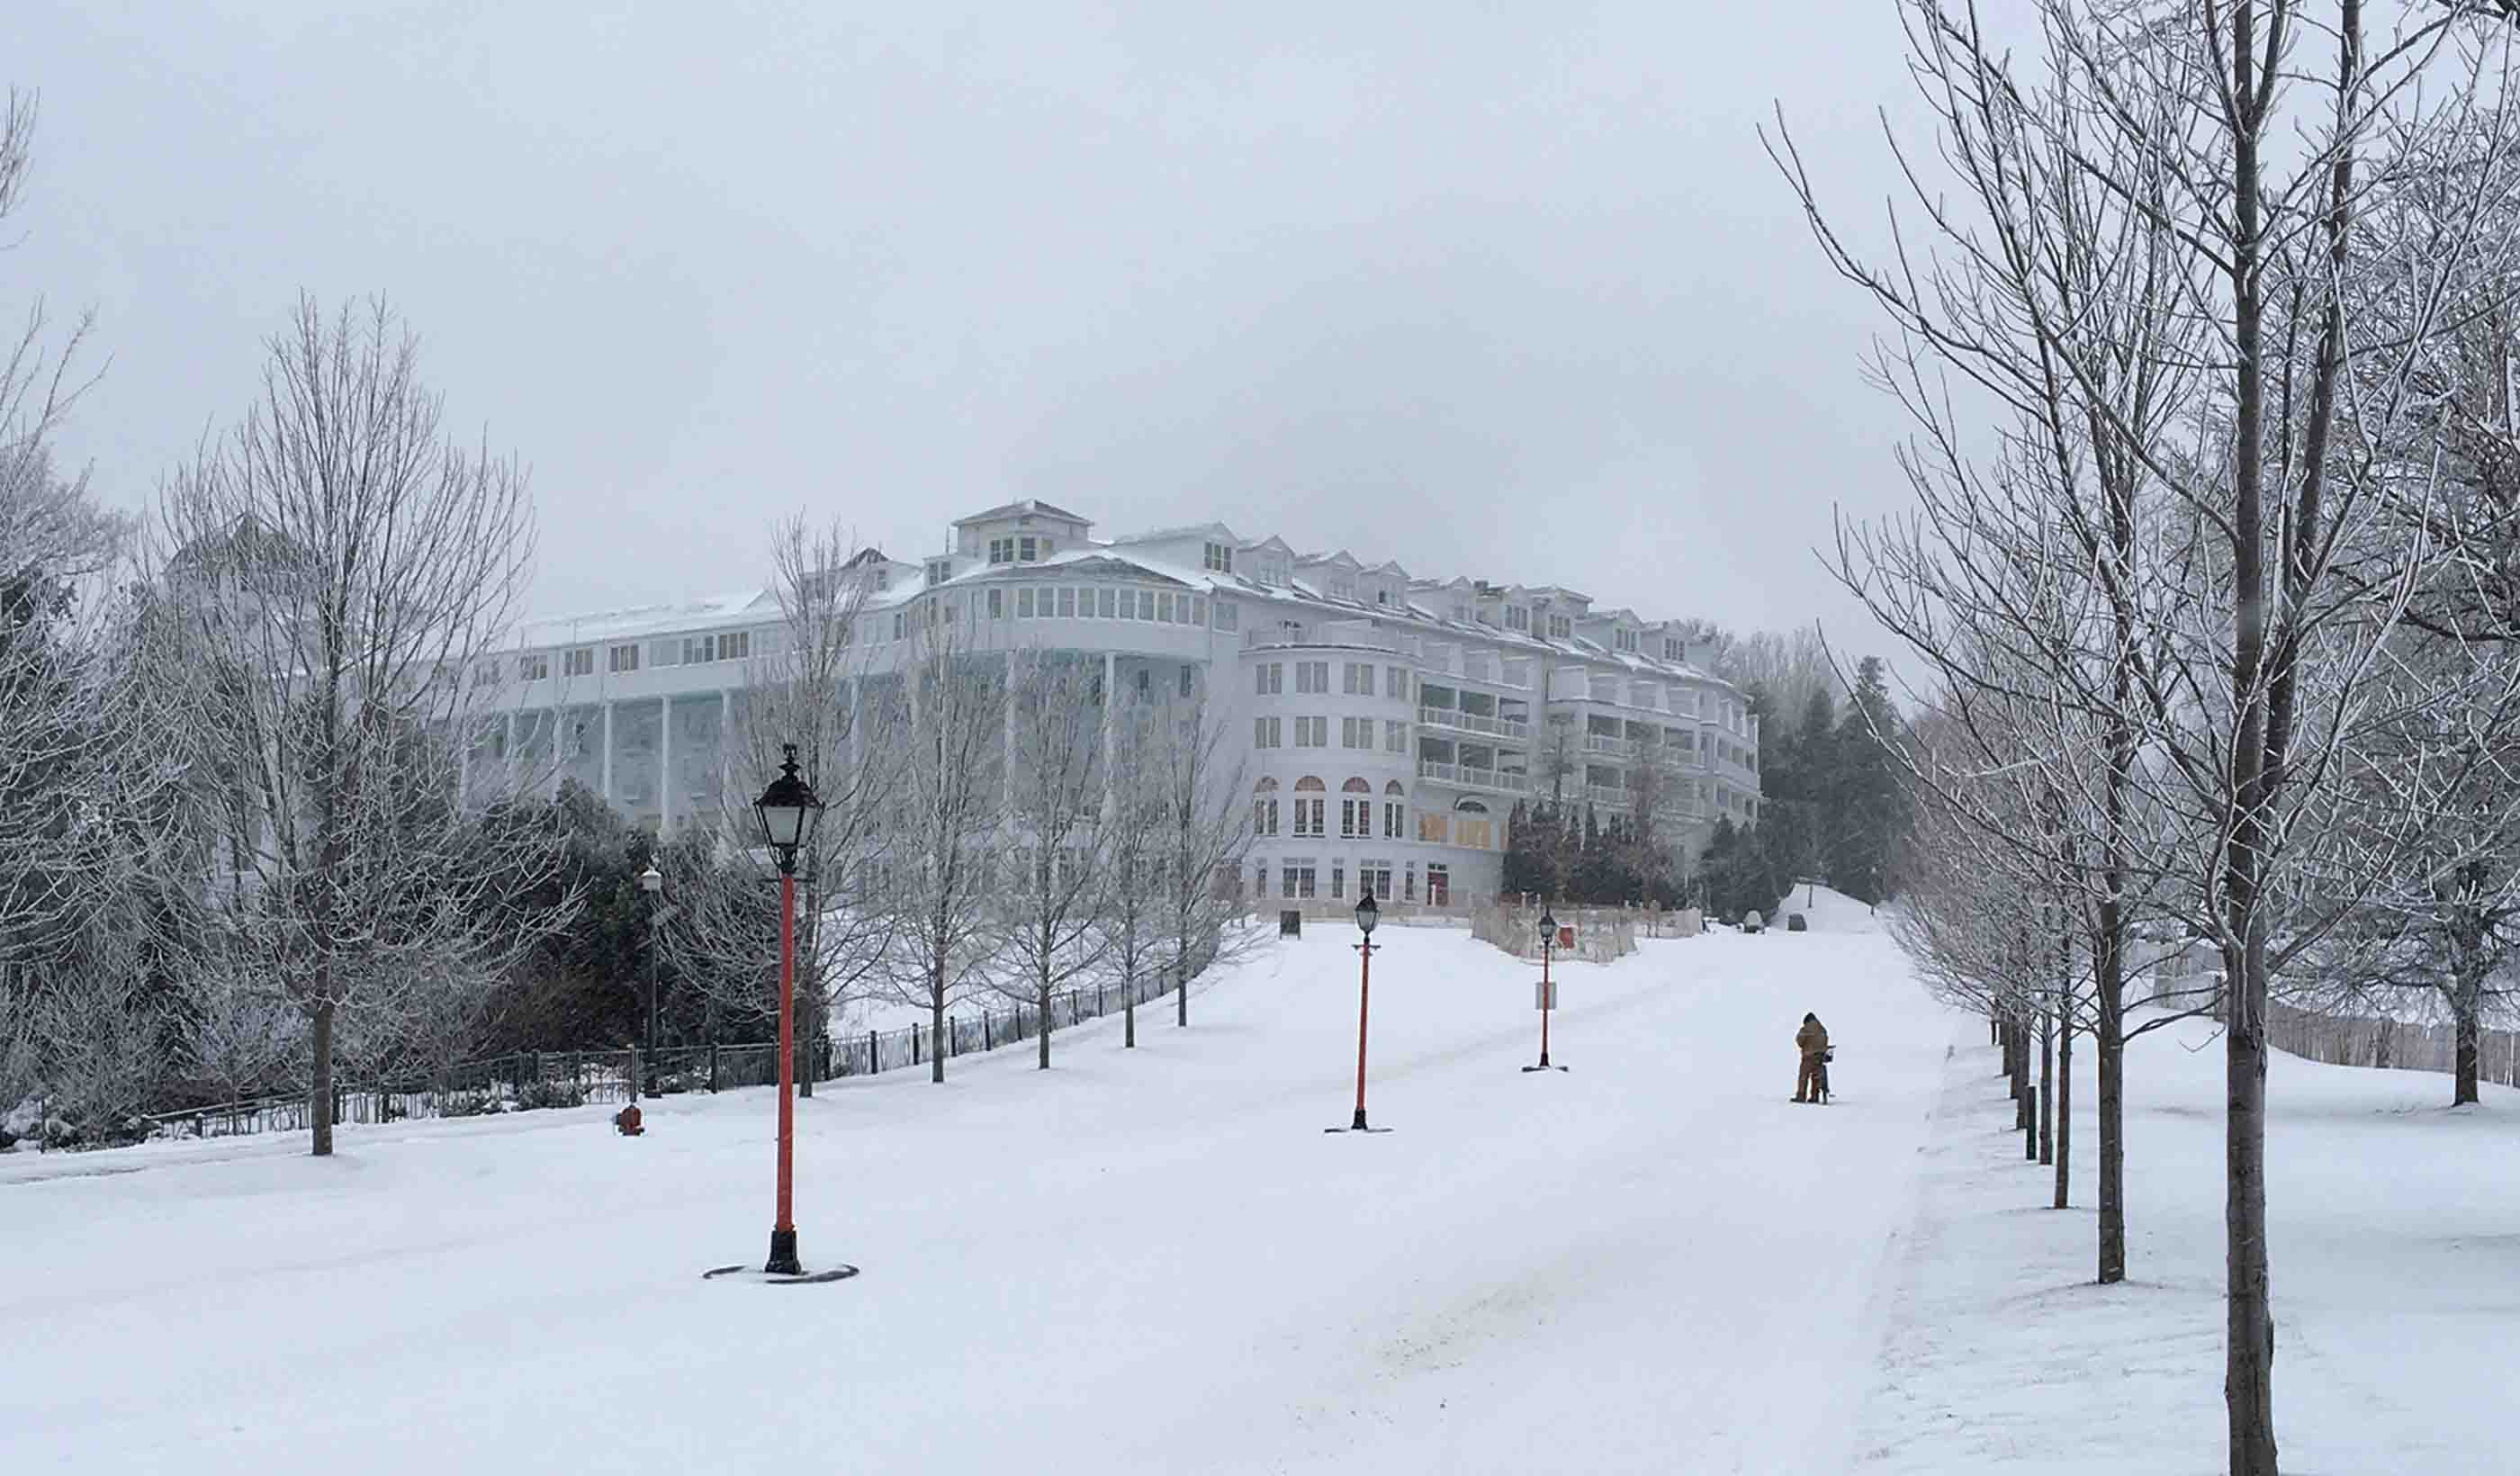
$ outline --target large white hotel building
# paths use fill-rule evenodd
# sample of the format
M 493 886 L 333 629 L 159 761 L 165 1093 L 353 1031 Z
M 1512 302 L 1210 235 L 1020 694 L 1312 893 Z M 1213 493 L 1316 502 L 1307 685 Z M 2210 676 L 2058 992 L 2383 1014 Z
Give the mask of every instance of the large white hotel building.
M 1592 805 L 1607 821 L 1650 798 L 1661 833 L 1696 850 L 1721 815 L 1747 824 L 1759 815 L 1758 732 L 1739 692 L 1693 661 L 1681 630 L 1559 588 L 1415 578 L 1396 561 L 1368 566 L 1346 553 L 1299 555 L 1278 537 L 1248 540 L 1214 522 L 1098 540 L 1088 519 L 1046 503 L 1023 500 L 957 520 L 951 550 L 913 563 L 863 551 L 838 575 L 867 582 L 859 633 L 870 673 L 912 657 L 922 621 L 951 617 L 965 646 L 981 651 L 1043 649 L 1103 665 L 1103 692 L 1205 693 L 1208 712 L 1247 753 L 1253 811 L 1252 886 L 1272 898 L 1345 898 L 1366 881 L 1381 896 L 1444 907 L 1497 890 L 1510 811 L 1524 799 Z M 748 660 L 775 648 L 785 629 L 778 596 L 765 591 L 536 623 L 481 677 L 497 682 L 502 711 L 472 751 L 481 762 L 533 755 L 653 830 L 718 822 L 728 782 L 725 737 L 740 718 Z

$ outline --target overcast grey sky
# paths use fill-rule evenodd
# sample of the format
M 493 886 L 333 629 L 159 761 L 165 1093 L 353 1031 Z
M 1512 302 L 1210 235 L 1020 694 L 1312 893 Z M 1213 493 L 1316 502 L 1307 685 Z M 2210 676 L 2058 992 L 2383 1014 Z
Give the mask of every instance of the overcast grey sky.
M 1642 3 L 895 4 L 130 3 L 11 0 L 1 81 L 42 92 L 35 176 L 0 284 L 0 307 L 94 305 L 108 371 L 64 439 L 111 501 L 137 507 L 206 426 L 233 419 L 294 294 L 389 293 L 424 336 L 425 370 L 455 421 L 531 465 L 543 534 L 532 610 L 553 613 L 757 585 L 772 517 L 798 507 L 838 514 L 899 558 L 941 548 L 949 518 L 1014 496 L 1047 497 L 1116 532 L 1197 517 L 1437 574 L 1562 583 L 1643 612 L 1776 629 L 1821 616 L 1867 647 L 1883 645 L 1815 560 L 1834 502 L 1868 516 L 1905 502 L 1887 452 L 1902 423 L 1858 371 L 1874 319 L 1823 267 L 1753 130 L 1780 100 L 1836 197 L 1869 225 L 1892 182 L 1872 111 L 1905 101 L 1895 18 L 1879 0 L 1794 7 Z

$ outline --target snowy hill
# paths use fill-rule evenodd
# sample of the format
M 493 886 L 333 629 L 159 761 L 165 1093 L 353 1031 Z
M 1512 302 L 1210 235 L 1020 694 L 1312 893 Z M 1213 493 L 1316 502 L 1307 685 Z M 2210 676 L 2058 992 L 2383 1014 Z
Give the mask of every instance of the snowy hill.
M 1869 934 L 1883 931 L 1882 921 L 1869 905 L 1823 885 L 1798 882 L 1780 905 L 1775 925 L 1781 928 L 1785 917 L 1794 913 L 1804 914 L 1809 928 L 1818 932 Z

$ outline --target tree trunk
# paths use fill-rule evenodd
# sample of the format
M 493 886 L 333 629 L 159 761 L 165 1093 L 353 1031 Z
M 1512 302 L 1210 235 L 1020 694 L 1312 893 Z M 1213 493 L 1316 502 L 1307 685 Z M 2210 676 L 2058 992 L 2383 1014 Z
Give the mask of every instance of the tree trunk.
M 2124 962 L 2122 920 L 2114 895 L 2104 898 L 2094 970 L 2098 1140 L 2097 1207 L 2097 1282 L 2106 1285 L 2125 1280 L 2127 1267 L 2124 1182 Z
M 1135 1024 L 1134 972 L 1124 975 L 1124 1049 L 1133 1049 L 1136 1043 Z
M 1037 999 L 1040 1015 L 1040 1028 L 1038 1034 L 1038 1069 L 1047 1070 L 1051 1064 L 1051 1041 L 1053 1021 L 1053 993 L 1050 981 L 1046 973 L 1037 980 Z
M 2272 1393 L 2273 1346 L 2265 1184 L 2266 974 L 2263 933 L 2254 924 L 2237 960 L 2237 979 L 2227 1036 L 2227 1217 L 2228 1303 L 2226 1394 L 2229 1427 L 2229 1469 L 2233 1476 L 2276 1476 Z
M 2039 1160 L 2043 1165 L 2054 1163 L 2054 1093 L 2055 1087 L 2054 1017 L 2052 1012 L 2043 1012 L 2041 1024 L 2041 1078 L 2039 1092 L 2040 1114 L 2039 1129 Z
M 946 1004 L 943 965 L 939 962 L 931 975 L 930 1067 L 932 1084 L 941 1084 L 945 1079 L 945 1062 L 944 1034 L 946 1027 Z
M 2053 1208 L 2063 1209 L 2069 1206 L 2072 1125 L 2073 1045 L 2075 1030 L 2070 1015 L 2058 1035 L 2056 1093 L 2054 1107 L 2055 1134 Z
M 1187 993 L 1188 973 L 1185 955 L 1178 953 L 1173 965 L 1176 977 L 1177 1016 L 1177 1027 L 1187 1027 Z
M 2454 1053 L 2454 1106 L 2480 1101 L 2480 1023 L 2477 1004 L 2479 990 L 2465 987 L 2453 1005 L 2455 1041 Z
M 330 999 L 330 977 L 328 969 L 312 1014 L 310 1094 L 311 1152 L 313 1156 L 330 1156 L 334 1149 L 334 1039 L 337 1005 Z

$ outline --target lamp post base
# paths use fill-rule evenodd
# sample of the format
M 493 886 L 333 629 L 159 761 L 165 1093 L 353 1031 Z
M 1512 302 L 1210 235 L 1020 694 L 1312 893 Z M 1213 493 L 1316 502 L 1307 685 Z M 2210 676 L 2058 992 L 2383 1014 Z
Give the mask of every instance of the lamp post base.
M 857 1267 L 842 1264 L 812 1274 L 776 1275 L 754 1270 L 749 1265 L 738 1264 L 710 1269 L 703 1273 L 703 1279 L 720 1280 L 737 1280 L 754 1284 L 789 1285 L 826 1283 L 850 1278 L 860 1274 Z
M 1345 1127 L 1335 1127 L 1326 1128 L 1323 1132 L 1331 1134 L 1348 1133 L 1362 1133 L 1374 1134 L 1391 1132 L 1389 1127 L 1370 1127 L 1364 1109 L 1360 1108 L 1355 1113 L 1352 1123 Z
M 798 1257 L 796 1231 L 792 1229 L 773 1230 L 771 1236 L 769 1257 L 763 1269 L 764 1275 L 799 1275 L 803 1274 Z
M 1563 1065 L 1552 1065 L 1545 1055 L 1537 1065 L 1525 1065 L 1519 1069 L 1525 1074 L 1549 1071 L 1564 1072 L 1570 1069 Z

